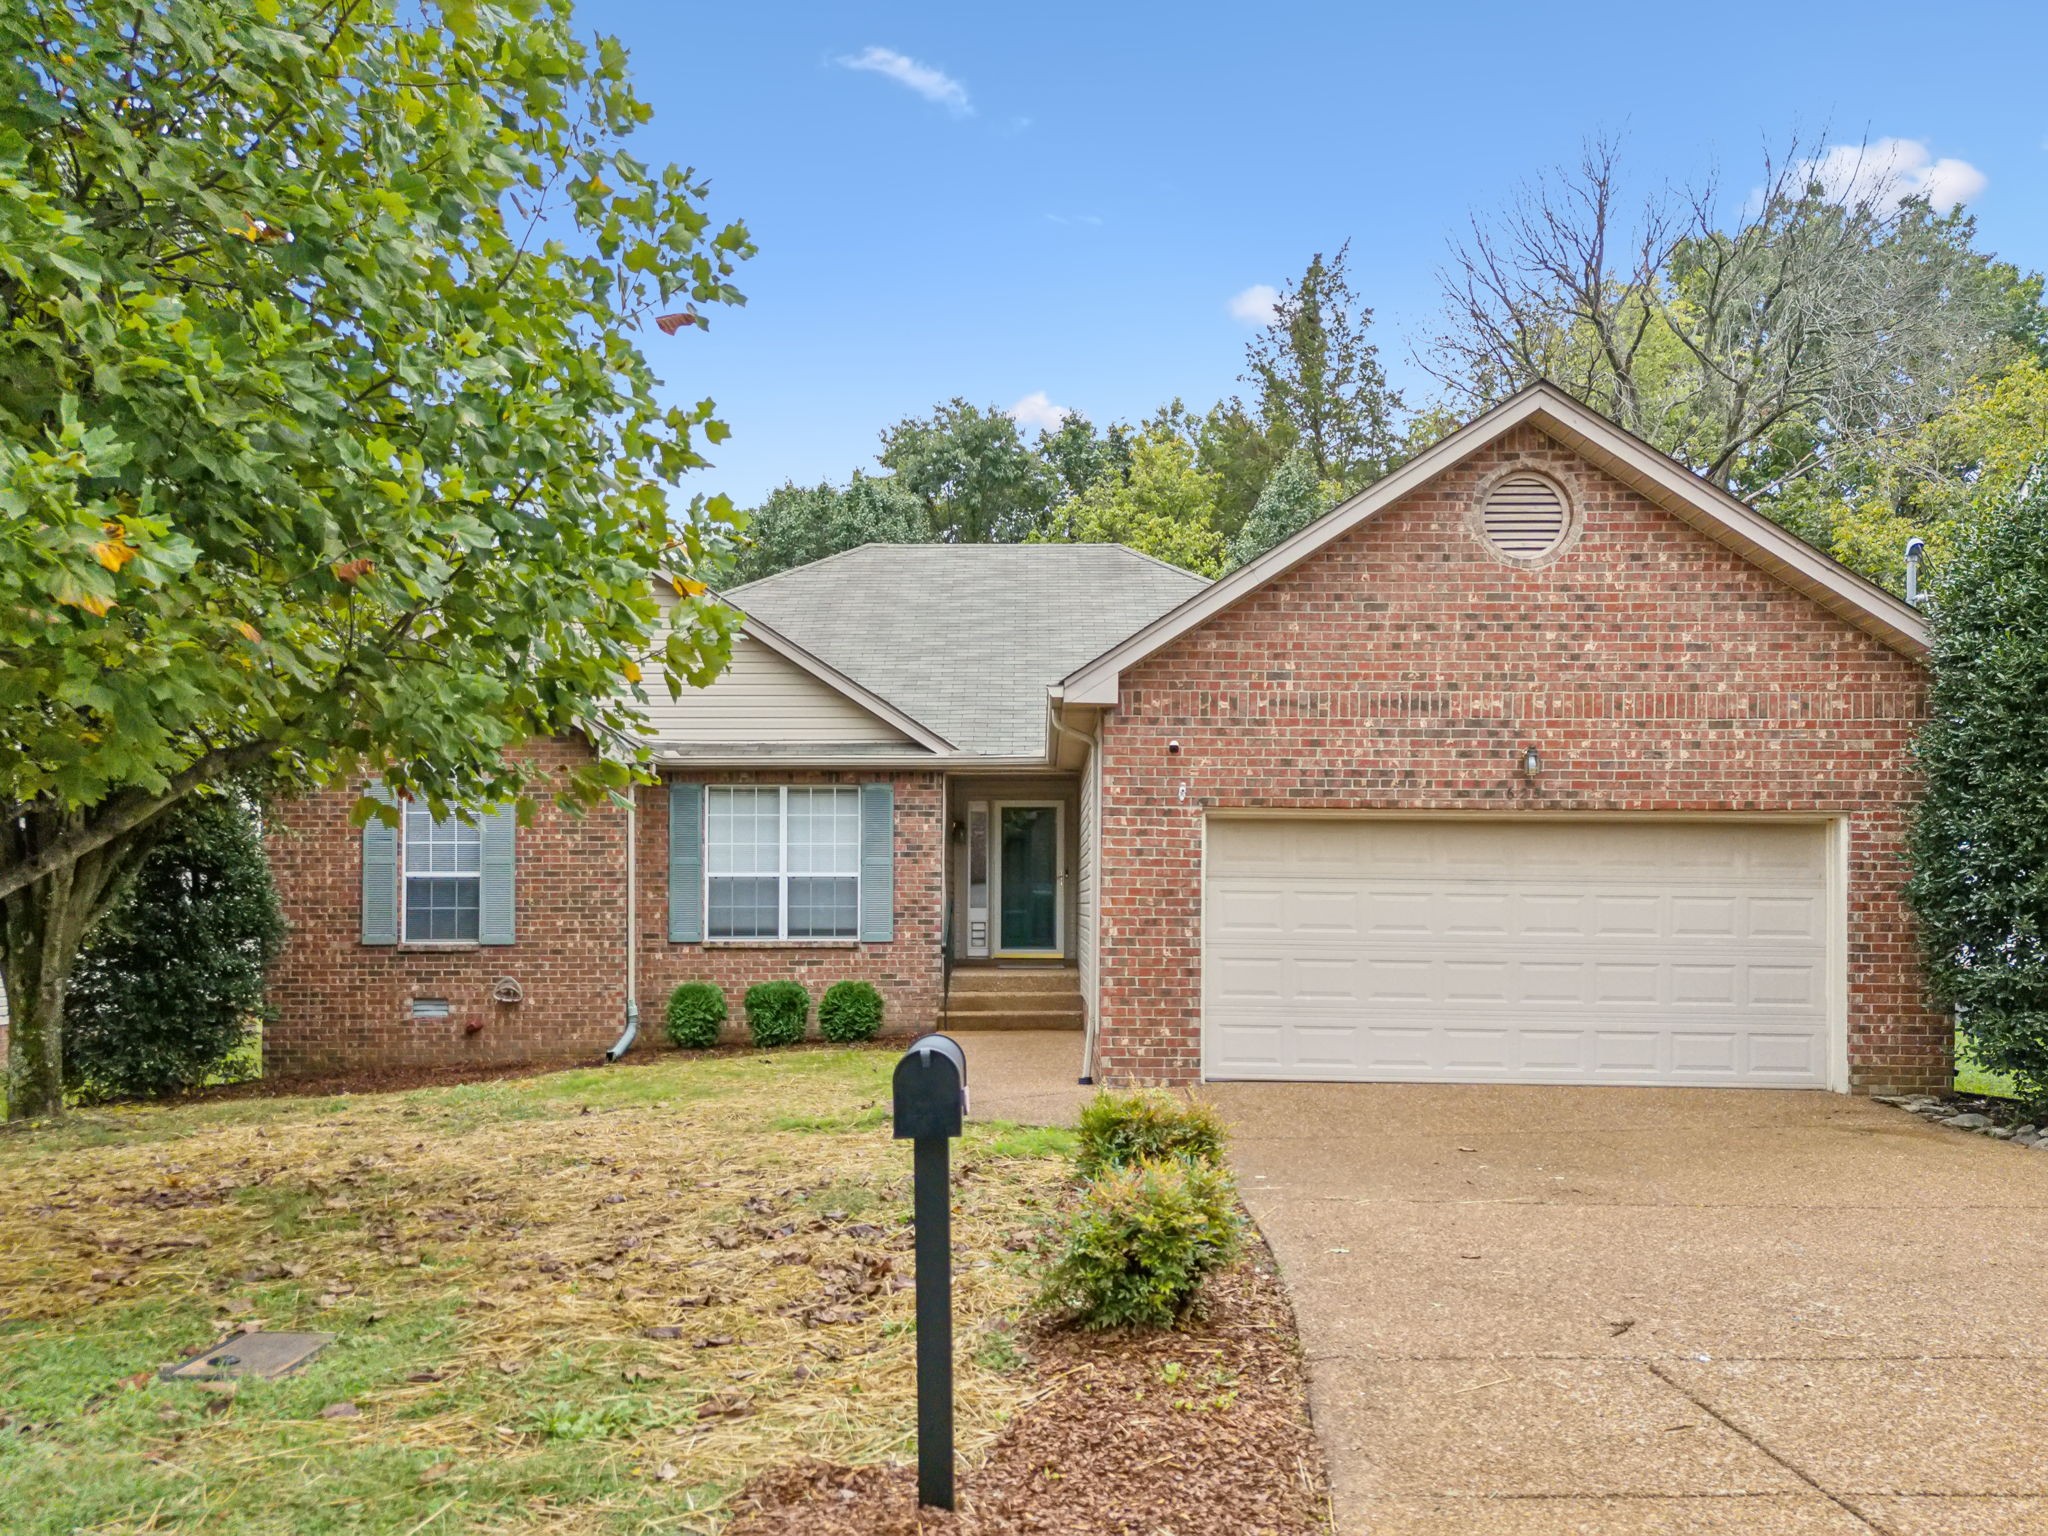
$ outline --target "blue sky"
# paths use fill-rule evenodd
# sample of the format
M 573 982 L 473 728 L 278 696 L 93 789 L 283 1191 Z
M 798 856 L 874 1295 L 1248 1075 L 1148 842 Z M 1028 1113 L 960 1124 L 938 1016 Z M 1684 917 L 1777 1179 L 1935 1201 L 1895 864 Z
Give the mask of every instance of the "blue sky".
M 1897 138 L 1900 173 L 1969 195 L 1987 245 L 2029 269 L 2048 266 L 2048 104 L 2037 79 L 2048 46 L 2048 8 L 1983 4 L 1576 5 L 1540 28 L 1526 5 L 1285 6 L 987 5 L 694 5 L 606 0 L 578 7 L 581 26 L 620 35 L 656 117 L 632 145 L 643 158 L 689 163 L 713 180 L 713 213 L 747 220 L 762 250 L 740 273 L 749 308 L 713 314 L 713 330 L 646 343 L 678 400 L 713 394 L 735 434 L 689 490 L 725 490 L 747 505 L 784 480 L 840 479 L 871 462 L 881 427 L 956 394 L 1007 408 L 1038 399 L 1104 420 L 1139 417 L 1176 395 L 1201 408 L 1235 389 L 1255 302 L 1234 299 L 1297 275 L 1312 253 L 1351 240 L 1353 285 L 1375 310 L 1383 358 L 1414 399 L 1429 385 L 1408 357 L 1430 337 L 1447 238 L 1598 132 L 1623 134 L 1628 166 L 1643 189 L 1717 171 L 1735 201 L 1757 182 L 1762 149 L 1828 131 L 1829 143 Z

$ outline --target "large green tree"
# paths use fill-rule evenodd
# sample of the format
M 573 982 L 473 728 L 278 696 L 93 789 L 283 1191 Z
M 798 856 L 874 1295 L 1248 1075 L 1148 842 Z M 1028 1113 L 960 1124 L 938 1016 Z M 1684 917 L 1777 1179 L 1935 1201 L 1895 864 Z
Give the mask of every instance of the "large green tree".
M 702 320 L 702 306 L 737 302 L 733 266 L 753 249 L 742 225 L 714 226 L 692 172 L 635 160 L 622 141 L 650 115 L 630 89 L 619 43 L 577 39 L 566 3 L 360 0 L 21 0 L 0 9 L 0 950 L 13 1014 L 6 1089 L 10 1115 L 58 1113 L 65 986 L 80 943 L 171 807 L 206 783 L 253 770 L 284 790 L 371 773 L 435 806 L 501 802 L 536 788 L 514 745 L 580 727 L 614 739 L 634 728 L 621 692 L 652 648 L 674 687 L 711 676 L 726 654 L 727 620 L 693 572 L 718 541 L 719 506 L 673 512 L 668 486 L 724 434 L 709 405 L 668 407 L 638 339 Z M 625 782 L 632 769 L 609 758 L 554 786 L 574 798 Z M 670 573 L 684 599 L 663 636 L 650 581 Z
M 1769 506 L 1809 479 L 1840 484 L 1871 464 L 1888 442 L 1944 415 L 1962 390 L 2042 347 L 2041 281 L 1979 250 L 1969 213 L 1905 195 L 1877 150 L 1843 182 L 1843 166 L 1794 147 L 1762 168 L 1760 189 L 1734 209 L 1712 180 L 1625 207 L 1617 145 L 1593 142 L 1577 166 L 1548 176 L 1457 247 L 1443 281 L 1448 319 L 1428 362 L 1468 414 L 1533 381 L 1547 378 L 1715 482 Z
M 1219 575 L 1225 562 L 1225 540 L 1214 525 L 1215 477 L 1199 469 L 1194 446 L 1162 418 L 1131 443 L 1128 464 L 1123 473 L 1106 476 L 1058 507 L 1053 528 L 1034 537 L 1047 542 L 1119 543 L 1203 576 Z
M 931 537 L 944 543 L 1018 542 L 1040 527 L 1058 492 L 1058 478 L 1024 440 L 1015 420 L 996 407 L 981 408 L 957 397 L 935 408 L 928 418 L 907 418 L 884 430 L 879 463 L 893 473 L 894 482 L 924 503 Z
M 1272 320 L 1248 346 L 1246 379 L 1256 390 L 1259 416 L 1279 455 L 1296 446 L 1308 454 L 1318 479 L 1353 492 L 1383 475 L 1399 453 L 1402 398 L 1389 387 L 1376 348 L 1369 339 L 1373 311 L 1359 302 L 1348 281 L 1348 241 L 1331 257 L 1316 253 L 1301 276 L 1277 297 Z
M 738 582 L 749 582 L 870 543 L 897 544 L 919 542 L 928 537 L 924 503 L 890 479 L 868 477 L 857 472 L 844 489 L 825 482 L 809 488 L 787 483 L 770 494 L 761 506 L 750 513 L 733 577 Z
M 2031 1098 L 2048 1101 L 2048 458 L 2021 479 L 2016 493 L 1971 522 L 1935 584 L 1932 698 L 1918 753 L 1927 783 L 1912 841 L 1914 869 L 1909 887 L 1934 991 L 1958 1010 L 1959 1029 L 1982 1066 L 2013 1075 Z
M 1941 570 L 1980 516 L 2000 514 L 2034 464 L 2048 454 L 2048 370 L 2029 355 L 1995 378 L 1966 387 L 1949 409 L 1923 424 L 1873 441 L 1837 474 L 1803 480 L 1772 504 L 1773 514 L 1845 563 L 1898 590 L 1904 583 L 1904 548 L 1914 536 L 1924 539 L 1929 570 Z

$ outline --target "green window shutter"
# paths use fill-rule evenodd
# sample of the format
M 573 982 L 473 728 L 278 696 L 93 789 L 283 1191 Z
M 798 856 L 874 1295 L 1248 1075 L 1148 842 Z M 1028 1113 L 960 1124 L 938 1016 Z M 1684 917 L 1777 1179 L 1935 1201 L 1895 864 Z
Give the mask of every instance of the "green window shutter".
M 398 943 L 398 830 L 374 817 L 361 828 L 362 870 L 360 920 L 360 943 L 367 946 L 389 946 Z M 370 785 L 364 793 L 386 805 L 393 803 L 390 793 L 379 783 Z
M 669 787 L 669 940 L 681 943 L 702 943 L 704 935 L 703 886 L 703 785 L 676 780 Z
M 872 783 L 861 786 L 861 828 L 860 939 L 866 942 L 890 942 L 893 938 L 893 871 L 895 855 L 893 829 L 893 786 L 887 783 Z
M 515 943 L 517 807 L 509 804 L 484 813 L 478 817 L 481 874 L 480 889 L 479 938 L 483 945 L 510 945 Z

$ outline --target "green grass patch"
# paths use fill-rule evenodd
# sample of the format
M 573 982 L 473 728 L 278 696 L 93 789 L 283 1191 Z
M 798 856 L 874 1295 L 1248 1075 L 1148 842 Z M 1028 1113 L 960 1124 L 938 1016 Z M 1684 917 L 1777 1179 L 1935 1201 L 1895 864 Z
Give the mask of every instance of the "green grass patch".
M 731 1493 L 759 1471 L 808 1456 L 854 1463 L 907 1456 L 915 1445 L 911 1292 L 847 1287 L 909 1261 L 897 1246 L 908 1209 L 910 1150 L 887 1133 L 888 1051 L 800 1048 L 782 1053 L 663 1054 L 650 1064 L 372 1095 L 111 1107 L 0 1135 L 0 1520 L 9 1536 L 140 1530 L 228 1536 L 426 1536 L 467 1530 L 716 1533 Z M 1028 1302 L 1032 1282 L 1003 1244 L 1055 1200 L 1068 1168 L 1010 1128 L 973 1128 L 971 1144 L 1007 1150 L 957 1191 L 957 1300 L 963 1339 L 1008 1326 Z M 295 1377 L 223 1391 L 158 1380 L 156 1371 L 255 1321 L 338 1336 Z M 1036 1388 L 1029 1374 L 995 1352 L 961 1359 L 959 1407 L 962 1450 L 984 1446 Z
M 1026 1126 L 1004 1121 L 990 1121 L 969 1128 L 974 1145 L 990 1157 L 1031 1159 L 1050 1158 L 1071 1159 L 1078 1147 L 1078 1138 L 1072 1129 L 1061 1127 Z
M 769 1129 L 783 1132 L 840 1134 L 856 1132 L 871 1132 L 889 1123 L 890 1111 L 879 1105 L 874 1105 L 854 1112 L 834 1115 L 794 1116 L 775 1116 L 767 1122 Z
M 1958 1032 L 1955 1042 L 1954 1065 L 1954 1086 L 1958 1093 L 2017 1100 L 2019 1095 L 2016 1083 L 2007 1075 L 1987 1070 L 1976 1062 L 1964 1037 Z

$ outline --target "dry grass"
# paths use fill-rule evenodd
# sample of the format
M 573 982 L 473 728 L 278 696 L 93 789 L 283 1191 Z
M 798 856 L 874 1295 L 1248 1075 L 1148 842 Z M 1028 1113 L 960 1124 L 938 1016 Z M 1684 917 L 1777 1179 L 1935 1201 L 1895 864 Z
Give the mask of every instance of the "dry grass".
M 856 1463 L 909 1452 L 914 1429 L 908 1272 L 908 1148 L 891 1140 L 882 1113 L 892 1052 L 801 1050 L 352 1098 L 252 1101 L 91 1114 L 58 1131 L 0 1138 L 0 1508 L 32 1513 L 12 1530 L 439 1531 L 462 1529 L 715 1531 L 730 1493 L 754 1473 L 801 1456 Z M 1044 1134 L 977 1126 L 959 1149 L 960 1444 L 976 1455 L 1036 1388 L 1000 1334 L 1031 1291 L 1027 1256 L 1009 1245 L 1048 1216 L 1066 1168 Z M 332 1330 L 341 1340 L 291 1381 L 243 1384 L 233 1397 L 134 1377 L 258 1319 L 268 1328 Z M 356 1416 L 320 1416 L 345 1401 Z

